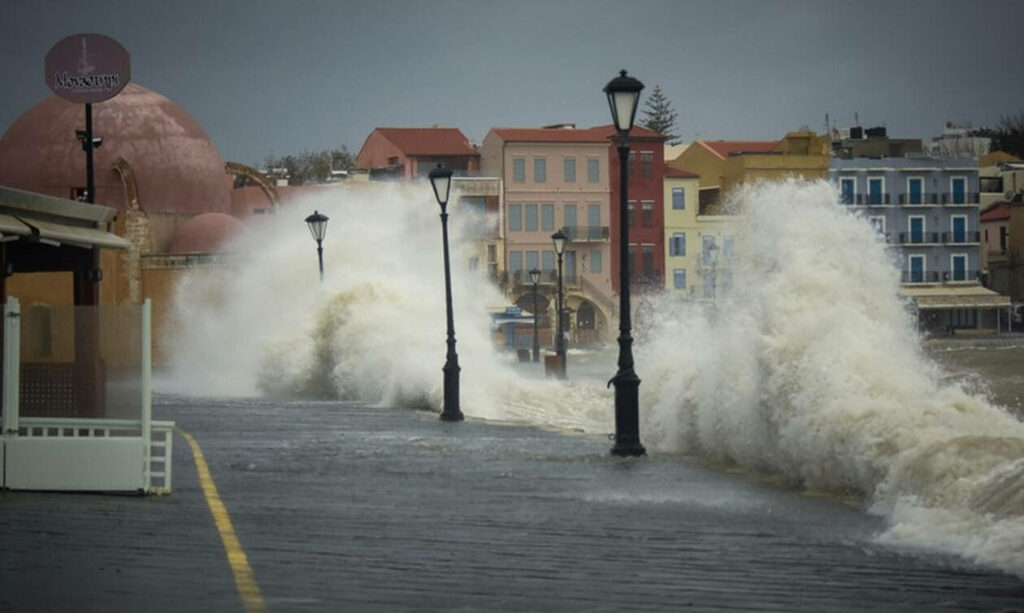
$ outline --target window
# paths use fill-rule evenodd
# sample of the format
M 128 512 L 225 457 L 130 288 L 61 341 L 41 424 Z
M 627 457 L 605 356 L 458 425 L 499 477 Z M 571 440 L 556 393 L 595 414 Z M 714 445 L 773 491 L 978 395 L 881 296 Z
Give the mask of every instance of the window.
M 655 276 L 654 255 L 654 249 L 652 245 L 643 245 L 641 249 L 642 253 L 642 274 L 649 280 Z
M 703 298 L 707 300 L 715 300 L 716 279 L 716 275 L 714 271 L 710 271 L 704 275 L 702 290 Z
M 951 280 L 956 281 L 967 281 L 967 254 L 951 254 Z
M 522 208 L 520 204 L 510 204 L 508 208 L 509 210 L 508 231 L 518 231 L 522 230 L 522 215 L 521 210 Z
M 513 181 L 519 183 L 525 182 L 525 158 L 513 158 Z
M 546 181 L 546 158 L 534 158 L 534 181 L 538 183 L 542 183 Z
M 576 183 L 576 159 L 572 157 L 564 158 L 564 182 L 569 183 Z
M 925 255 L 908 255 L 908 282 L 917 283 L 923 282 L 925 279 Z
M 534 231 L 538 230 L 538 205 L 534 204 L 526 204 L 524 207 L 524 230 L 529 231 Z
M 924 185 L 923 179 L 919 177 L 909 177 L 907 180 L 907 193 L 906 202 L 907 204 L 916 205 L 924 203 L 923 195 Z
M 643 151 L 640 153 L 641 171 L 641 176 L 645 179 L 651 179 L 653 176 L 653 160 L 654 154 L 650 151 Z
M 967 215 L 956 215 L 951 217 L 951 241 L 949 242 L 960 244 L 968 242 L 967 231 Z
M 717 257 L 717 250 L 718 250 L 716 238 L 713 236 L 702 236 L 702 258 L 705 266 L 713 266 Z
M 855 203 L 856 196 L 856 192 L 855 188 L 856 182 L 855 178 L 851 177 L 845 177 L 840 179 L 841 203 L 848 205 Z
M 539 251 L 525 251 L 525 270 L 529 271 L 539 267 Z
M 567 233 L 572 237 L 576 231 L 578 225 L 577 214 L 577 206 L 574 204 L 566 204 L 564 208 L 564 225 L 567 229 Z
M 915 244 L 925 243 L 925 218 L 922 216 L 910 216 L 908 220 L 909 242 Z
M 677 257 L 686 256 L 686 233 L 673 233 L 669 243 L 669 255 Z
M 685 210 L 685 188 L 681 187 L 672 188 L 672 208 L 675 210 Z
M 599 160 L 595 158 L 590 158 L 587 160 L 588 180 L 589 183 L 595 183 L 599 182 L 600 178 L 599 173 Z
M 509 251 L 509 271 L 513 273 L 519 272 L 523 270 L 522 265 L 522 251 Z
M 673 269 L 673 280 L 675 289 L 686 289 L 686 269 Z
M 541 207 L 541 230 L 554 230 L 554 204 L 543 204 Z
M 599 240 L 602 238 L 601 215 L 601 208 L 599 204 L 588 204 L 587 207 L 588 233 L 588 238 L 592 240 Z
M 628 178 L 633 178 L 634 174 L 634 168 L 636 160 L 636 151 L 630 151 L 628 155 L 628 159 L 627 172 Z
M 869 216 L 868 220 L 878 234 L 884 236 L 885 234 L 885 216 Z
M 734 237 L 730 235 L 724 235 L 722 241 L 722 252 L 723 256 L 727 258 L 731 258 L 734 254 L 734 243 L 735 245 Z
M 883 204 L 884 196 L 884 177 L 868 177 L 868 205 L 878 205 Z
M 541 271 L 556 271 L 556 263 L 555 252 L 552 250 L 549 250 L 542 252 L 542 262 Z
M 966 204 L 967 200 L 966 193 L 966 177 L 951 177 L 951 200 L 953 204 Z
M 599 249 L 592 249 L 590 256 L 590 273 L 602 273 L 602 251 Z
M 637 226 L 635 201 L 628 201 L 627 205 L 627 209 L 628 217 L 627 222 L 630 228 L 633 228 Z
M 643 227 L 653 227 L 653 201 L 644 201 L 641 203 L 642 213 L 641 223 Z
M 635 275 L 635 259 L 636 261 L 635 246 L 633 245 L 629 245 L 628 250 L 628 269 L 631 277 Z

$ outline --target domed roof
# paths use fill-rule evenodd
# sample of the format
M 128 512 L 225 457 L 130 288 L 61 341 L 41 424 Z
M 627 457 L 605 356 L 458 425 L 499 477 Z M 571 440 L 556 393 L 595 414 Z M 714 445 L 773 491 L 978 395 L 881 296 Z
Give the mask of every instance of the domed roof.
M 112 165 L 122 157 L 130 164 L 137 182 L 140 207 L 145 211 L 182 213 L 231 212 L 230 185 L 225 176 L 224 162 L 202 127 L 181 107 L 159 94 L 131 82 L 115 97 L 92 106 L 94 136 L 103 138 L 102 146 L 94 150 L 96 202 L 124 210 L 126 206 L 123 185 Z M 0 140 L 0 184 L 63 198 L 73 197 L 74 189 L 86 186 L 85 155 L 74 131 L 85 129 L 84 105 L 71 103 L 52 94 L 28 110 L 15 121 Z
M 213 253 L 221 251 L 229 241 L 241 232 L 245 226 L 237 218 L 221 213 L 205 213 L 192 218 L 180 226 L 172 238 L 168 253 Z

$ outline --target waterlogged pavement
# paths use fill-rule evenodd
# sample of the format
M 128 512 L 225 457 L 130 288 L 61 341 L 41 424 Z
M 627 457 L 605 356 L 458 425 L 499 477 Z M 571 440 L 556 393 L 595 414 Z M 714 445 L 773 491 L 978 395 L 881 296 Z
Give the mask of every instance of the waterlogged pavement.
M 1024 580 L 973 568 L 958 560 L 889 549 L 871 542 L 881 528 L 879 520 L 834 499 L 807 496 L 747 476 L 704 467 L 685 458 L 662 456 L 626 460 L 608 457 L 609 440 L 477 421 L 445 424 L 431 414 L 337 403 L 157 398 L 156 418 L 173 420 L 194 439 L 195 448 L 180 434 L 175 437 L 173 495 L 160 497 L 4 492 L 0 497 L 0 611 L 1001 611 L 1024 610 Z M 211 491 L 220 504 L 209 505 Z

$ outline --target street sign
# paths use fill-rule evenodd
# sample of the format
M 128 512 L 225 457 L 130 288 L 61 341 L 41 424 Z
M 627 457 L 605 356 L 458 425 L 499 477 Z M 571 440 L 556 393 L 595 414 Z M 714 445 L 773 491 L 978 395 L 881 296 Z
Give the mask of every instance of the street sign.
M 62 39 L 50 49 L 44 61 L 45 82 L 55 94 L 68 101 L 87 104 L 106 100 L 118 94 L 130 81 L 130 57 L 122 45 L 115 40 L 102 34 L 75 34 Z

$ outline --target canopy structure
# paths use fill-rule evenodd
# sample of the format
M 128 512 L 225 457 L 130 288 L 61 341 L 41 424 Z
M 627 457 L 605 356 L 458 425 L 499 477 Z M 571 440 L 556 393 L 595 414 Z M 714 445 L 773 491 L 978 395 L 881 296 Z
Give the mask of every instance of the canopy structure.
M 131 246 L 130 241 L 107 231 L 107 225 L 115 218 L 116 210 L 106 206 L 87 204 L 6 187 L 0 186 L 0 233 L 4 242 L 16 240 L 46 244 L 57 247 L 65 245 L 83 248 L 104 248 L 125 249 Z
M 978 285 L 959 287 L 942 286 L 926 287 L 905 287 L 901 289 L 901 294 L 908 298 L 912 299 L 919 310 L 964 309 L 994 309 L 1010 307 L 1010 298 Z

